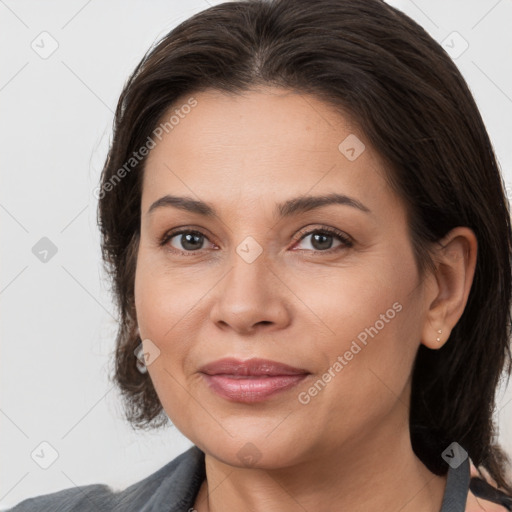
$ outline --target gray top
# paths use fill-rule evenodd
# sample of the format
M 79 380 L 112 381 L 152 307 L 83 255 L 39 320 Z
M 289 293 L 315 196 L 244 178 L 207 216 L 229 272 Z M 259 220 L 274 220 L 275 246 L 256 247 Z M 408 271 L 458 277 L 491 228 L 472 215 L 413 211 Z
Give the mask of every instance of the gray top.
M 71 488 L 24 500 L 6 512 L 39 512 L 43 511 L 62 512 L 80 511 L 159 512 L 192 512 L 195 499 L 205 475 L 204 453 L 194 445 L 151 475 L 119 492 L 113 492 L 106 484 L 95 484 Z M 456 468 L 449 467 L 441 512 L 464 512 L 470 483 L 470 472 L 469 459 L 467 458 Z

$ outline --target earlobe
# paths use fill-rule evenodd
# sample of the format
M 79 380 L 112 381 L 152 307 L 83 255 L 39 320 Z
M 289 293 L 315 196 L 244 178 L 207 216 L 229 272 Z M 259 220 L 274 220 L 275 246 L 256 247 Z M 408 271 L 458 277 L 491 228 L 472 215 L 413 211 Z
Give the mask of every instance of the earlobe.
M 462 315 L 468 299 L 475 272 L 477 253 L 477 241 L 474 233 L 469 227 L 457 227 L 450 231 L 440 242 L 433 255 L 436 263 L 436 269 L 430 281 L 435 284 L 427 289 L 425 295 L 425 309 L 426 313 L 422 336 L 422 344 L 434 350 L 442 347 L 448 340 L 450 333 Z

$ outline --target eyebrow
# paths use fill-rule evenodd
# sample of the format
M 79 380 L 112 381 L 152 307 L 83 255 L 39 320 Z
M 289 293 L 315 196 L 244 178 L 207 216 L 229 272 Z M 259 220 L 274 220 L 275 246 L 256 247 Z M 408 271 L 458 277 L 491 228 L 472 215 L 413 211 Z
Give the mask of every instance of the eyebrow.
M 315 209 L 334 204 L 350 206 L 366 213 L 371 213 L 371 210 L 362 203 L 356 199 L 342 194 L 332 193 L 331 194 L 318 196 L 299 196 L 278 204 L 275 208 L 275 215 L 281 217 L 288 217 Z M 217 213 L 212 205 L 208 203 L 187 197 L 182 197 L 170 195 L 165 195 L 153 203 L 148 210 L 146 214 L 150 214 L 156 210 L 165 207 L 172 207 L 207 217 L 212 217 L 217 216 Z

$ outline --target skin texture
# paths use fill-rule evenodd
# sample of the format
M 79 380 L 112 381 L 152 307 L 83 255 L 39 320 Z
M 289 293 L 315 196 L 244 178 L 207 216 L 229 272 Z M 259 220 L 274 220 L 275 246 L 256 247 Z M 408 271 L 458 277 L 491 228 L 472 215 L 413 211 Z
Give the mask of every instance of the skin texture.
M 386 165 L 353 123 L 317 98 L 278 88 L 263 88 L 232 97 L 213 90 L 194 94 L 198 105 L 152 148 L 145 167 L 141 207 L 141 233 L 135 281 L 137 321 L 145 349 L 161 351 L 147 367 L 163 407 L 174 425 L 206 454 L 206 479 L 196 500 L 196 511 L 248 510 L 255 511 L 330 510 L 439 511 L 447 478 L 434 476 L 411 451 L 408 420 L 412 365 L 420 342 L 435 350 L 443 345 L 464 310 L 474 273 L 477 245 L 473 232 L 462 226 L 451 231 L 435 251 L 438 271 L 420 280 L 413 255 L 404 204 L 385 183 Z M 310 374 L 297 386 L 253 405 L 228 401 L 210 390 L 199 370 L 204 364 L 229 356 L 244 360 L 259 357 L 306 369 Z M 348 205 L 330 205 L 282 218 L 274 214 L 276 204 L 301 195 L 345 194 L 365 204 L 369 213 Z M 339 371 L 331 370 L 331 380 L 305 404 L 298 400 L 350 349 L 360 333 L 375 325 L 378 330 Z M 151 205 L 167 193 L 208 202 L 218 214 L 211 218 L 169 206 L 147 213 Z M 159 242 L 171 229 L 184 227 L 204 234 L 189 251 L 180 234 L 159 246 Z M 337 148 L 351 133 L 366 145 L 364 151 L 352 162 Z M 316 244 L 312 232 L 327 227 L 337 229 L 352 239 L 352 247 L 333 237 Z M 236 252 L 247 241 L 252 236 L 263 252 L 250 264 Z M 386 313 L 398 303 L 402 307 L 390 320 Z M 249 452 L 250 462 L 240 455 Z

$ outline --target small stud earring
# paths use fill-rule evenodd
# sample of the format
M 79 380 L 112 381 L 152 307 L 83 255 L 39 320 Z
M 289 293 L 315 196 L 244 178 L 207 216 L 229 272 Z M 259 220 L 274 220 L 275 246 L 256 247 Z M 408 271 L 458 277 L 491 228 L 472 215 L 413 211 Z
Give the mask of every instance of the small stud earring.
M 442 330 L 438 330 L 438 332 L 437 330 L 438 334 L 442 334 Z M 440 342 L 440 337 L 437 337 L 436 340 L 438 342 Z

